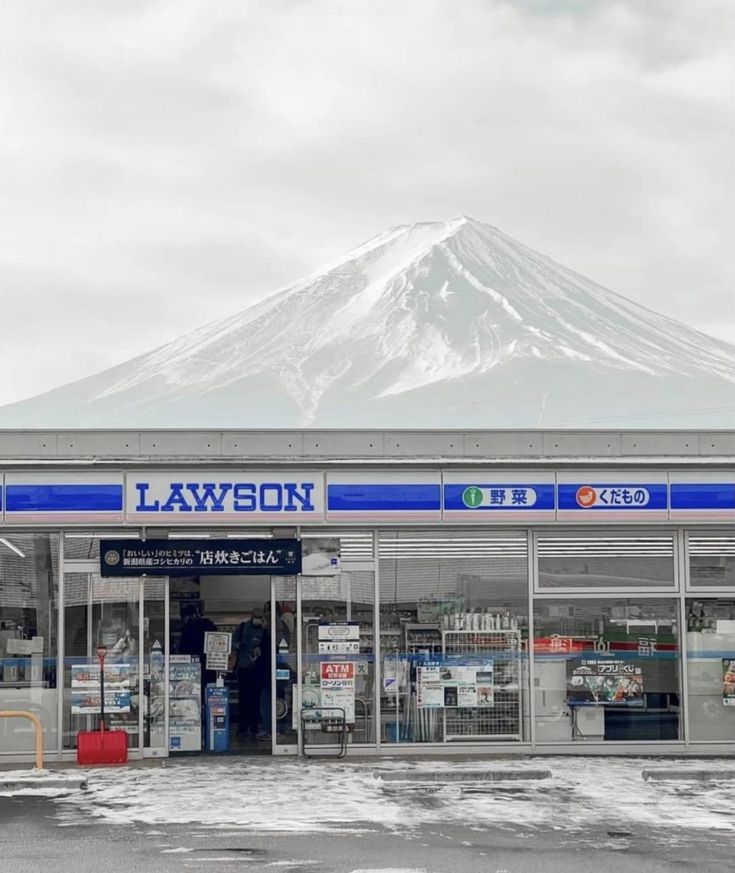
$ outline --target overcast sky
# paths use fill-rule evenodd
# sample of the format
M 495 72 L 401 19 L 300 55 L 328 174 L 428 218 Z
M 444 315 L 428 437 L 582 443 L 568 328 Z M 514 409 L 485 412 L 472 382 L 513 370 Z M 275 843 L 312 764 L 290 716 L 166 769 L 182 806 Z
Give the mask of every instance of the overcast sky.
M 732 0 L 467 0 L 115 0 L 0 0 L 0 324 L 0 402 L 10 402 L 113 365 L 216 317 L 241 309 L 393 224 L 471 215 L 650 308 L 735 341 L 735 240 L 734 5 Z

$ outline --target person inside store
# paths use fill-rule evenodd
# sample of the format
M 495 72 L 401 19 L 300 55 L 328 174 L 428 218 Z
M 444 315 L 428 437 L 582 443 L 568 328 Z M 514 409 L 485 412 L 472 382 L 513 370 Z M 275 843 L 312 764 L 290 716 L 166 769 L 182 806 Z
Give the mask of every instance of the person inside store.
M 256 739 L 260 720 L 260 705 L 264 674 L 267 670 L 262 646 L 268 643 L 262 609 L 256 607 L 252 610 L 249 620 L 240 623 L 233 637 L 233 653 L 231 657 L 231 668 L 236 672 L 239 702 L 238 707 L 238 737 Z
M 202 700 L 204 700 L 206 685 L 216 682 L 216 672 L 209 670 L 205 670 L 205 636 L 207 632 L 217 631 L 217 627 L 211 620 L 202 615 L 200 602 L 183 604 L 181 610 L 183 625 L 178 646 L 178 654 L 188 655 L 198 658 L 202 667 Z

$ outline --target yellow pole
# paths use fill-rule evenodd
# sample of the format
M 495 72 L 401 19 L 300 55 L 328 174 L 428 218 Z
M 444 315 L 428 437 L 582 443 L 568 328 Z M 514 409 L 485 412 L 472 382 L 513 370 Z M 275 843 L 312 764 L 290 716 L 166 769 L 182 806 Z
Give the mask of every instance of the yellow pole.
M 37 769 L 43 769 L 43 729 L 40 720 L 35 714 L 25 711 L 0 711 L 0 718 L 24 718 L 29 720 L 33 723 L 35 731 L 35 765 Z

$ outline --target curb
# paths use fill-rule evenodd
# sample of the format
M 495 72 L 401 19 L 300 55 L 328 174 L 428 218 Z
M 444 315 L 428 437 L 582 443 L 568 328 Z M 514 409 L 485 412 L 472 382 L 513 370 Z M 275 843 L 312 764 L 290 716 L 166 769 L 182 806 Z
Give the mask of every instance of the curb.
M 374 773 L 374 778 L 389 782 L 420 782 L 443 783 L 472 782 L 499 782 L 503 781 L 542 780 L 551 779 L 551 772 L 547 770 L 533 769 L 513 770 L 469 771 L 391 771 Z
M 45 789 L 88 790 L 88 778 L 84 776 L 66 776 L 59 774 L 50 774 L 46 776 L 36 776 L 30 775 L 26 777 L 22 776 L 4 777 L 0 773 L 0 792 L 24 790 L 29 789 Z
M 702 782 L 715 781 L 735 781 L 735 770 L 728 770 L 674 769 L 662 768 L 651 770 L 643 770 L 641 775 L 644 781 L 698 781 Z

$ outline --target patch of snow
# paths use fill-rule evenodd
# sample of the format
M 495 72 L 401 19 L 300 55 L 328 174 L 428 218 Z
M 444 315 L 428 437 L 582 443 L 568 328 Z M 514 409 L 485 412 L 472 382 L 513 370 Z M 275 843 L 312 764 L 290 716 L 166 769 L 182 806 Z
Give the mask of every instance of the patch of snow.
M 735 824 L 730 813 L 735 802 L 735 782 L 688 783 L 684 793 L 678 783 L 644 782 L 640 771 L 651 764 L 637 759 L 605 757 L 503 761 L 451 760 L 435 761 L 376 760 L 373 764 L 274 761 L 263 764 L 209 762 L 142 770 L 91 770 L 89 792 L 57 800 L 60 825 L 73 825 L 90 816 L 116 826 L 138 821 L 149 825 L 194 823 L 213 828 L 259 832 L 329 833 L 333 831 L 360 833 L 382 828 L 405 833 L 421 826 L 457 823 L 469 826 L 505 825 L 579 830 L 601 820 L 608 827 L 651 827 L 707 829 L 735 832 Z M 414 802 L 427 787 L 413 782 L 382 781 L 381 772 L 433 773 L 442 769 L 474 777 L 470 782 L 432 783 L 432 806 Z M 552 780 L 512 782 L 522 793 L 507 793 L 507 782 L 476 782 L 478 772 L 517 769 L 551 769 Z M 708 767 L 735 772 L 735 760 L 710 761 Z M 683 762 L 668 760 L 666 765 L 680 767 Z

